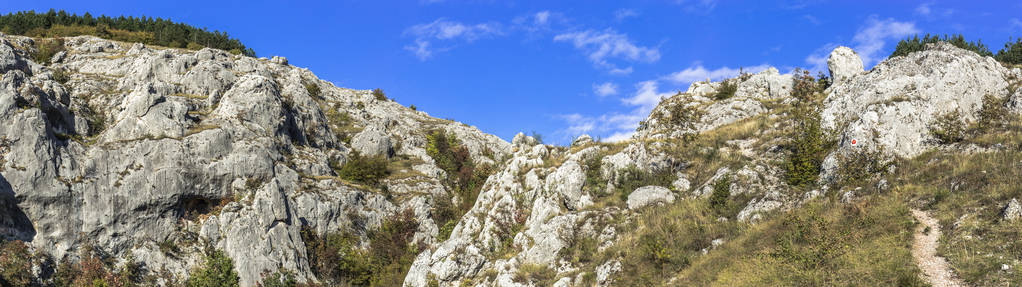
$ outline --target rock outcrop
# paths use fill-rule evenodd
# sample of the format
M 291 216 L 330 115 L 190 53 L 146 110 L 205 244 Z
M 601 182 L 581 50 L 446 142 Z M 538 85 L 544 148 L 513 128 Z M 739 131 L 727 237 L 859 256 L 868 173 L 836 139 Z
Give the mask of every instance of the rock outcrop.
M 849 80 L 863 73 L 863 63 L 860 57 L 855 51 L 847 47 L 841 46 L 834 49 L 829 56 L 827 61 L 829 72 L 833 81 L 836 83 L 841 83 Z
M 339 88 L 321 80 L 307 70 L 291 66 L 283 56 L 267 60 L 234 55 L 215 49 L 192 51 L 115 42 L 88 36 L 66 38 L 65 50 L 46 63 L 36 63 L 27 56 L 34 52 L 31 38 L 4 35 L 0 37 L 0 118 L 5 124 L 0 127 L 0 210 L 6 217 L 0 223 L 0 236 L 28 241 L 33 249 L 58 259 L 78 257 L 80 247 L 90 245 L 116 258 L 130 253 L 149 270 L 165 269 L 181 277 L 194 266 L 206 245 L 222 250 L 234 261 L 243 286 L 253 286 L 264 273 L 286 270 L 302 281 L 314 281 L 300 231 L 306 227 L 319 233 L 343 231 L 361 234 L 378 227 L 383 219 L 404 210 L 413 210 L 420 225 L 415 239 L 424 244 L 434 243 L 438 228 L 429 215 L 433 202 L 450 196 L 442 182 L 445 176 L 425 151 L 427 131 L 438 130 L 457 135 L 476 161 L 493 163 L 510 152 L 511 144 L 460 123 L 436 119 L 393 102 L 376 100 L 369 92 Z M 382 181 L 392 195 L 338 179 L 331 166 L 343 165 L 354 149 L 366 155 L 395 155 L 410 163 L 406 170 Z M 172 254 L 160 246 L 177 246 Z M 58 81 L 57 72 L 67 76 L 66 82 Z
M 569 286 L 626 284 L 614 279 L 630 266 L 616 248 L 631 241 L 644 214 L 698 200 L 732 200 L 701 216 L 729 224 L 752 224 L 836 191 L 853 204 L 863 189 L 830 189 L 841 155 L 872 150 L 888 156 L 912 157 L 934 147 L 927 128 L 938 115 L 959 110 L 966 121 L 974 121 L 986 95 L 1000 98 L 1009 112 L 1022 110 L 1019 90 L 1011 91 L 1011 79 L 1022 79 L 1022 71 L 947 44 L 932 45 L 925 51 L 888 59 L 866 72 L 858 55 L 847 47 L 836 48 L 827 62 L 833 79 L 820 112 L 823 127 L 836 132 L 837 146 L 825 161 L 819 188 L 808 191 L 787 185 L 784 168 L 776 163 L 786 160 L 794 76 L 771 69 L 734 78 L 735 95 L 717 97 L 721 82 L 701 82 L 658 103 L 629 140 L 606 144 L 581 135 L 568 146 L 549 146 L 519 132 L 510 143 L 460 123 L 437 119 L 363 91 L 338 88 L 303 69 L 290 66 L 286 58 L 254 59 L 212 49 L 193 51 L 123 43 L 85 36 L 67 38 L 65 49 L 43 64 L 31 60 L 33 38 L 0 35 L 0 140 L 0 215 L 0 237 L 28 241 L 33 249 L 60 259 L 75 259 L 82 246 L 93 245 L 117 259 L 130 254 L 151 270 L 163 269 L 184 276 L 208 246 L 225 252 L 233 260 L 243 286 L 254 286 L 264 274 L 284 270 L 304 282 L 320 282 L 310 264 L 302 232 L 354 234 L 358 246 L 369 246 L 368 233 L 396 214 L 411 213 L 417 223 L 414 238 L 417 254 L 406 275 L 404 285 Z M 451 174 L 429 155 L 438 151 L 429 142 L 436 131 L 458 139 L 472 162 L 495 170 L 484 181 L 474 202 L 451 187 Z M 377 187 L 341 179 L 337 170 L 356 155 L 381 157 L 393 165 L 391 172 Z M 439 202 L 457 203 L 468 211 L 448 224 L 434 221 Z M 696 241 L 704 254 L 732 243 L 730 238 L 708 237 Z M 554 278 L 542 282 L 522 277 L 521 272 L 544 269 Z M 1022 216 L 1017 200 L 1010 201 L 1002 214 L 1006 221 Z M 608 251 L 616 253 L 578 261 L 578 255 Z M 169 253 L 166 244 L 180 247 Z

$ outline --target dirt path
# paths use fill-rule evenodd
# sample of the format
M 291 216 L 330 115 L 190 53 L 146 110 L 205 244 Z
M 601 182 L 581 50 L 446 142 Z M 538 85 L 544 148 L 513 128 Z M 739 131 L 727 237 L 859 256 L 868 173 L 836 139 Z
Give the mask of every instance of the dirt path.
M 914 240 L 912 248 L 912 254 L 916 262 L 923 272 L 923 278 L 930 284 L 935 287 L 954 286 L 968 286 L 955 277 L 946 260 L 936 254 L 936 249 L 938 245 L 938 241 L 941 235 L 941 230 L 937 220 L 929 216 L 928 212 L 912 209 L 911 211 L 914 217 L 922 224 L 917 227 L 914 234 Z M 930 231 L 924 232 L 928 226 Z

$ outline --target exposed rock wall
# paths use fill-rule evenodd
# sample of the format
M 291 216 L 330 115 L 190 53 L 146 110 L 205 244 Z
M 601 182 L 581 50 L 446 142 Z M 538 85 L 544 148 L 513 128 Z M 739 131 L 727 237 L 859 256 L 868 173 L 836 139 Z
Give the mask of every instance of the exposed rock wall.
M 166 269 L 182 275 L 194 265 L 206 244 L 222 250 L 233 259 L 244 286 L 254 285 L 263 273 L 289 269 L 302 280 L 314 280 L 299 231 L 303 225 L 319 232 L 350 230 L 358 234 L 379 225 L 384 217 L 406 209 L 413 210 L 420 225 L 416 240 L 428 244 L 434 242 L 437 228 L 430 218 L 432 201 L 450 196 L 440 180 L 446 177 L 425 152 L 425 133 L 435 129 L 456 134 L 477 161 L 491 163 L 510 153 L 510 144 L 460 123 L 436 119 L 388 100 L 378 100 L 368 92 L 339 88 L 317 78 L 307 70 L 289 66 L 283 58 L 268 60 L 238 56 L 212 49 L 192 51 L 114 42 L 87 36 L 66 38 L 66 50 L 54 56 L 51 64 L 31 61 L 32 38 L 0 35 L 0 120 L 0 209 L 12 217 L 0 221 L 2 236 L 28 241 L 33 248 L 58 258 L 77 256 L 79 247 L 89 243 L 116 257 L 130 252 L 150 270 Z M 372 189 L 338 180 L 329 164 L 344 164 L 353 148 L 367 154 L 398 154 L 414 163 L 403 178 L 389 177 L 384 183 L 396 196 L 388 197 Z M 180 254 L 168 254 L 159 247 L 164 241 L 181 247 Z M 55 74 L 63 72 L 70 80 L 58 83 Z M 319 95 L 312 95 L 306 85 L 318 87 Z M 355 135 L 350 144 L 342 138 Z

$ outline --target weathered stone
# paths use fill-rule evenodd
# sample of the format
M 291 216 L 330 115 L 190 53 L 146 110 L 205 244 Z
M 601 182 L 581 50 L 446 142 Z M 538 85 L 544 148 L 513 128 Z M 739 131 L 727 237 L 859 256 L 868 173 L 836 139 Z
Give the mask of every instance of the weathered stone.
M 1005 207 L 1002 213 L 1002 218 L 1009 221 L 1013 221 L 1017 219 L 1022 218 L 1022 207 L 1016 197 L 1011 199 Z
M 630 193 L 627 199 L 627 205 L 629 209 L 637 209 L 656 203 L 673 203 L 675 199 L 675 195 L 668 189 L 660 186 L 645 186 L 637 189 Z
M 834 49 L 830 54 L 827 61 L 829 71 L 833 81 L 836 83 L 847 81 L 863 73 L 863 62 L 860 57 L 855 51 L 847 47 L 841 46 Z

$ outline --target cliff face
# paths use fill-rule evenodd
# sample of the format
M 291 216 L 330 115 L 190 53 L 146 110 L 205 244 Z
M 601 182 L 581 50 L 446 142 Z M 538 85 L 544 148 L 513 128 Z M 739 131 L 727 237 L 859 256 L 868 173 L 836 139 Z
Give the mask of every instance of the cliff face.
M 290 66 L 283 57 L 270 60 L 237 56 L 213 49 L 189 51 L 115 42 L 85 36 L 66 39 L 66 51 L 55 54 L 50 63 L 35 63 L 29 57 L 34 45 L 29 37 L 0 36 L 0 117 L 5 124 L 0 127 L 0 191 L 4 205 L 3 235 L 29 242 L 32 247 L 58 258 L 77 256 L 80 247 L 89 244 L 117 257 L 130 253 L 151 270 L 165 269 L 184 275 L 207 244 L 222 250 L 233 259 L 243 285 L 253 285 L 264 271 L 290 270 L 303 279 L 312 279 L 300 230 L 303 225 L 320 233 L 342 230 L 364 231 L 380 225 L 382 218 L 410 209 L 419 224 L 415 240 L 429 245 L 439 229 L 429 216 L 435 201 L 451 197 L 441 180 L 447 177 L 425 150 L 426 134 L 434 129 L 456 135 L 477 162 L 492 163 L 510 152 L 510 143 L 460 123 L 437 119 L 364 91 L 337 88 L 306 70 Z M 381 154 L 400 164 L 381 185 L 387 192 L 338 179 L 333 168 L 350 160 L 353 150 L 365 155 Z M 160 251 L 163 243 L 182 249 L 172 254 Z
M 796 78 L 773 69 L 723 82 L 693 84 L 688 91 L 663 100 L 628 141 L 603 144 L 583 135 L 568 146 L 548 146 L 520 133 L 511 144 L 461 123 L 436 119 L 370 92 L 338 88 L 305 70 L 288 65 L 286 58 L 254 59 L 211 49 L 192 51 L 116 42 L 86 36 L 66 38 L 65 49 L 43 64 L 32 61 L 34 39 L 0 34 L 0 178 L 0 236 L 26 241 L 35 251 L 74 260 L 83 246 L 93 246 L 119 259 L 129 254 L 152 270 L 164 269 L 182 276 L 195 266 L 207 246 L 224 251 L 231 258 L 244 286 L 255 285 L 264 274 L 285 269 L 304 282 L 322 282 L 313 271 L 302 232 L 355 234 L 361 247 L 371 243 L 367 231 L 378 228 L 389 217 L 409 211 L 417 225 L 412 241 L 421 247 L 403 284 L 422 287 L 430 284 L 606 286 L 640 266 L 635 264 L 657 212 L 699 210 L 710 197 L 709 227 L 674 233 L 698 238 L 680 258 L 714 257 L 714 250 L 746 235 L 738 231 L 711 233 L 705 228 L 751 228 L 783 211 L 798 209 L 821 197 L 834 196 L 853 203 L 861 186 L 846 186 L 839 181 L 846 157 L 868 150 L 890 158 L 912 158 L 934 148 L 986 153 L 1004 148 L 938 144 L 928 128 L 941 115 L 958 109 L 966 120 L 978 120 L 984 96 L 998 97 L 1013 116 L 1022 115 L 1022 94 L 1015 88 L 1022 71 L 949 45 L 936 45 L 925 51 L 886 60 L 867 72 L 853 50 L 837 48 L 829 61 L 834 83 L 821 93 L 819 116 L 833 147 L 826 150 L 818 182 L 807 188 L 788 185 L 782 163 L 789 157 Z M 439 203 L 464 201 L 449 184 L 451 176 L 430 150 L 433 130 L 453 136 L 466 149 L 470 162 L 495 167 L 446 240 L 436 214 Z M 377 186 L 339 179 L 337 170 L 358 155 L 385 157 L 392 170 Z M 641 277 L 654 283 L 693 282 L 674 271 Z M 725 85 L 734 85 L 733 95 L 719 96 Z

